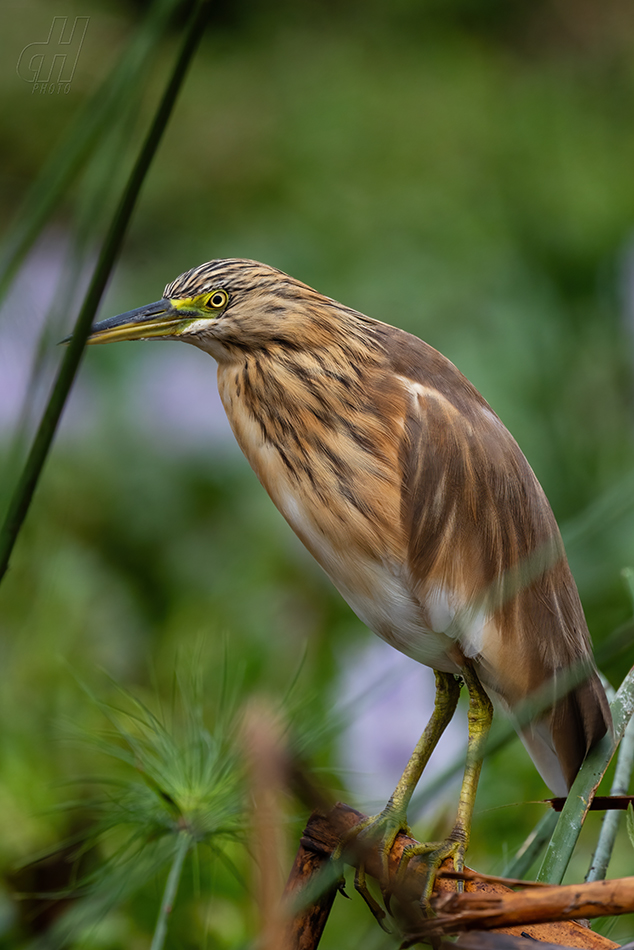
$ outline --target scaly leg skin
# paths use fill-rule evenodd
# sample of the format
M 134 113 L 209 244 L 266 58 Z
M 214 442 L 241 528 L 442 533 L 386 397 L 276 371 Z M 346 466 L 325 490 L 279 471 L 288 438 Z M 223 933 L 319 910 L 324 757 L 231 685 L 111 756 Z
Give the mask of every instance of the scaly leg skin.
M 468 846 L 476 793 L 487 738 L 491 724 L 493 713 L 492 705 L 471 663 L 466 663 L 461 672 L 469 692 L 468 733 L 468 743 L 465 770 L 455 825 L 450 835 L 444 842 L 415 845 L 404 850 L 397 874 L 401 874 L 413 856 L 426 855 L 426 870 L 425 883 L 421 899 L 423 906 L 427 904 L 431 895 L 437 871 L 446 858 L 453 857 L 455 869 L 461 871 L 464 866 L 464 855 Z
M 355 826 L 333 853 L 333 860 L 338 860 L 353 840 L 359 839 L 356 846 L 361 853 L 361 860 L 355 879 L 355 887 L 363 897 L 380 924 L 385 915 L 366 887 L 362 853 L 367 841 L 380 840 L 380 854 L 382 866 L 382 884 L 385 890 L 388 880 L 388 857 L 397 836 L 401 831 L 411 834 L 407 823 L 407 810 L 410 800 L 426 764 L 455 711 L 460 691 L 460 685 L 453 674 L 435 671 L 436 683 L 436 692 L 434 708 L 431 718 L 414 751 L 393 794 L 382 812 L 378 815 L 367 819 Z

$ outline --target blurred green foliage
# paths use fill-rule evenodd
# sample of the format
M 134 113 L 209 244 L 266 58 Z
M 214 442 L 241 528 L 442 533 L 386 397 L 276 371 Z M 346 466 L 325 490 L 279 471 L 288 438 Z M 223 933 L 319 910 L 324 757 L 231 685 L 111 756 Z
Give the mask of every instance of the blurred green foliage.
M 153 301 L 176 274 L 212 257 L 245 256 L 273 264 L 353 307 L 417 333 L 450 357 L 480 389 L 519 440 L 544 486 L 569 542 L 569 555 L 597 644 L 632 613 L 619 570 L 634 563 L 633 441 L 632 437 L 634 150 L 634 15 L 626 0 L 503 4 L 498 0 L 359 2 L 219 2 L 146 187 L 103 316 Z M 0 947 L 23 947 L 49 926 L 61 905 L 12 899 L 16 891 L 57 891 L 70 885 L 73 863 L 66 852 L 17 872 L 15 866 L 67 839 L 90 819 L 90 809 L 62 809 L 67 800 L 88 797 L 88 776 L 108 769 L 97 748 L 68 741 L 68 722 L 98 734 L 103 715 L 76 683 L 75 675 L 109 697 L 101 670 L 152 705 L 170 703 L 176 664 L 204 641 L 200 662 L 214 707 L 218 668 L 226 663 L 240 698 L 262 691 L 278 701 L 295 681 L 303 698 L 299 729 L 302 752 L 334 779 L 332 710 L 340 670 L 368 636 L 298 544 L 220 428 L 207 439 L 178 438 L 212 403 L 214 363 L 184 346 L 172 365 L 157 344 L 90 350 L 60 436 L 0 595 L 3 688 L 0 700 L 0 854 Z M 9 233 L 26 191 L 87 100 L 119 60 L 146 12 L 143 3 L 74 0 L 58 12 L 41 0 L 4 0 L 0 132 L 0 208 Z M 167 946 L 235 948 L 255 937 L 248 853 L 232 845 L 240 882 L 218 860 L 187 864 Z M 484 767 L 469 863 L 483 870 L 498 871 L 543 812 L 544 788 L 518 742 L 491 757 Z M 69 94 L 37 95 L 14 71 L 22 47 L 45 38 L 54 13 L 91 18 Z M 74 946 L 110 949 L 148 947 L 164 882 L 149 879 L 117 910 L 82 931 Z M 168 37 L 125 128 L 97 182 L 94 229 L 83 242 L 89 253 L 107 209 L 104 180 L 117 181 L 140 139 L 173 54 L 174 38 Z M 391 946 L 359 901 L 337 902 L 323 947 Z M 210 384 L 175 402 L 181 417 L 170 425 L 140 383 L 151 374 L 172 393 L 161 373 L 185 366 L 209 375 Z M 85 184 L 80 178 L 57 210 L 49 243 L 72 230 Z M 600 817 L 591 813 L 569 875 L 577 881 L 586 871 Z M 632 852 L 624 829 L 610 874 L 629 873 Z M 625 652 L 605 670 L 617 685 L 633 659 Z M 442 811 L 418 831 L 422 838 L 450 820 Z M 295 840 L 303 816 L 289 804 L 289 839 Z M 39 273 L 27 268 L 28 298 L 39 298 Z M 613 939 L 631 938 L 632 920 L 614 924 Z M 11 431 L 4 430 L 3 454 L 10 457 Z M 35 416 L 42 394 L 35 393 L 27 417 Z M 47 346 L 49 367 L 58 352 Z

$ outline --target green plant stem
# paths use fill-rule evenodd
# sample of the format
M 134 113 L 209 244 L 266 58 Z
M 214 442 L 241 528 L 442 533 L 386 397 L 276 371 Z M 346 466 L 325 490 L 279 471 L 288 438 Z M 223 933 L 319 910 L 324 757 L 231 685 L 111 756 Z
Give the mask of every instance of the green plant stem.
M 66 401 L 77 372 L 91 325 L 120 248 L 140 191 L 165 129 L 188 68 L 203 31 L 209 7 L 209 0 L 199 0 L 187 26 L 183 42 L 173 70 L 107 233 L 94 273 L 42 418 L 0 531 L 0 582 L 6 573 L 14 546 L 29 508 Z
M 502 876 L 517 879 L 523 879 L 553 834 L 558 820 L 558 814 L 550 808 L 539 821 L 515 855 L 507 864 L 502 871 Z
M 611 858 L 621 817 L 621 810 L 613 810 L 605 812 L 599 837 L 588 873 L 586 877 L 586 882 L 596 881 L 605 879 L 609 862 Z M 634 718 L 632 718 L 626 728 L 620 747 L 613 781 L 610 791 L 610 795 L 627 795 L 631 776 L 634 765 Z
M 181 830 L 178 835 L 176 850 L 168 876 L 152 941 L 150 950 L 162 950 L 167 932 L 168 919 L 173 907 L 186 855 L 191 845 L 192 839 L 190 833 Z
M 551 840 L 537 878 L 541 882 L 553 884 L 561 883 L 578 838 L 593 796 L 604 774 L 634 712 L 634 666 L 623 681 L 611 706 L 614 729 L 613 734 L 607 734 L 589 753 L 570 791 Z

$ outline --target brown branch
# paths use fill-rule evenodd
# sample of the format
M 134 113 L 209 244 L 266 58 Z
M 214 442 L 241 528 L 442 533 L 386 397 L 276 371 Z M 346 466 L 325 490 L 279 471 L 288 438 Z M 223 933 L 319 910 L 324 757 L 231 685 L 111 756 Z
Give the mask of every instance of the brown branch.
M 563 945 L 559 943 L 546 942 L 539 940 L 536 945 L 535 939 L 529 936 L 510 936 L 506 934 L 480 931 L 460 934 L 455 942 L 443 940 L 440 945 L 440 950 L 569 950 L 570 944 Z M 617 946 L 609 942 L 605 944 L 587 943 L 586 947 L 605 946 Z M 595 936 L 592 931 L 585 931 L 591 937 Z M 561 939 L 569 940 L 563 933 Z
M 511 878 L 487 874 L 465 867 L 462 871 L 448 870 L 441 870 L 438 875 L 440 879 L 484 882 L 491 884 L 495 883 L 504 885 L 506 889 L 516 887 L 529 888 L 527 887 L 541 888 L 550 886 L 542 882 Z
M 290 912 L 285 948 L 289 950 L 314 950 L 318 945 L 329 916 L 335 897 L 340 886 L 338 881 L 327 877 L 330 864 L 330 854 L 320 850 L 314 850 L 312 840 L 303 836 L 284 893 L 285 903 Z
M 610 916 L 634 912 L 634 876 L 610 881 L 600 881 L 577 885 L 551 886 L 502 894 L 482 893 L 447 894 L 439 895 L 432 903 L 436 917 L 425 922 L 419 933 L 424 934 L 454 933 L 466 929 L 482 929 L 487 930 L 521 924 Z
M 621 810 L 627 810 L 630 805 L 634 805 L 634 795 L 620 795 L 598 796 L 595 795 L 589 805 L 588 810 L 600 811 Z M 557 797 L 543 800 L 545 804 L 549 804 L 554 811 L 561 812 L 567 800 L 567 797 Z
M 309 819 L 287 886 L 286 895 L 293 898 L 294 914 L 287 946 L 290 950 L 313 950 L 317 947 L 338 887 L 329 859 L 336 847 L 365 815 L 339 802 L 326 815 L 315 811 Z M 362 862 L 367 873 L 392 893 L 391 907 L 408 944 L 420 942 L 434 931 L 424 931 L 436 922 L 425 919 L 419 904 L 425 875 L 424 859 L 413 858 L 405 872 L 397 881 L 396 873 L 404 849 L 417 841 L 401 833 L 397 838 L 389 856 L 389 881 L 383 880 L 380 858 L 377 847 L 356 841 L 344 853 L 344 860 L 356 867 Z M 526 937 L 585 950 L 610 950 L 619 946 L 571 920 L 560 923 L 537 923 L 519 924 L 520 917 L 511 922 L 490 924 L 498 933 Z M 466 871 L 465 894 L 456 895 L 454 882 L 439 876 L 434 893 L 437 902 L 469 897 L 478 900 L 499 900 L 501 895 L 526 901 L 528 897 L 540 897 L 545 892 L 566 890 L 552 887 L 527 888 L 518 895 L 497 881 L 489 881 L 474 872 Z M 460 924 L 435 933 L 456 933 L 465 927 L 461 920 Z M 451 861 L 443 865 L 443 871 L 453 872 Z M 589 916 L 585 910 L 576 910 L 574 916 Z M 443 914 L 447 916 L 445 904 Z

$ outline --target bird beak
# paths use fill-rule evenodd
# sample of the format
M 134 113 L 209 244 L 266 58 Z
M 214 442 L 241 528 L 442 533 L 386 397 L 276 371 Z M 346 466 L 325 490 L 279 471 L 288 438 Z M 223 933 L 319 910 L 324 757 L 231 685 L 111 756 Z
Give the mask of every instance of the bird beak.
M 163 299 L 145 306 L 108 318 L 93 325 L 86 344 L 99 344 L 127 340 L 143 340 L 164 337 L 175 337 L 180 335 L 187 326 L 200 317 L 200 313 L 184 307 L 178 308 L 168 299 Z

